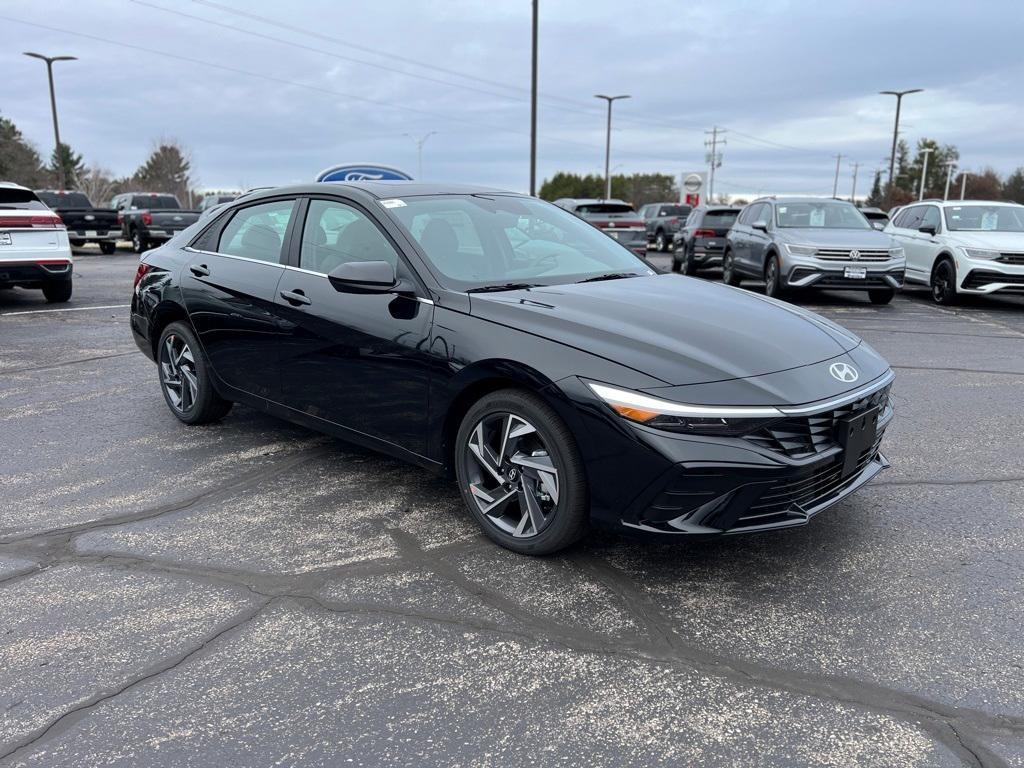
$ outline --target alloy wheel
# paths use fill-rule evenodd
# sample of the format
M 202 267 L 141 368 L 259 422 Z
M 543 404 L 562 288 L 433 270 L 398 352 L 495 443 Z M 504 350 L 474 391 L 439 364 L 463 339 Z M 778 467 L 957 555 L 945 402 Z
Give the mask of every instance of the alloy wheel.
M 766 274 L 766 293 L 770 296 L 775 296 L 777 292 L 778 280 L 778 269 L 776 261 L 773 257 L 769 262 Z
M 659 232 L 656 236 L 655 243 L 655 248 L 657 252 L 662 252 L 666 250 L 666 245 L 665 238 L 664 234 Z
M 932 282 L 932 289 L 933 299 L 938 303 L 943 303 L 948 301 L 949 296 L 952 292 L 951 287 L 954 281 L 948 262 L 942 262 L 937 266 Z
M 475 425 L 468 439 L 463 460 L 470 493 L 480 512 L 498 529 L 517 538 L 529 538 L 537 535 L 544 530 L 554 517 L 559 498 L 559 470 L 538 430 L 524 418 L 508 412 L 487 414 Z
M 160 359 L 161 382 L 171 406 L 180 413 L 185 413 L 192 407 L 198 396 L 198 377 L 195 360 L 192 351 L 184 338 L 172 333 L 166 337 L 161 348 Z

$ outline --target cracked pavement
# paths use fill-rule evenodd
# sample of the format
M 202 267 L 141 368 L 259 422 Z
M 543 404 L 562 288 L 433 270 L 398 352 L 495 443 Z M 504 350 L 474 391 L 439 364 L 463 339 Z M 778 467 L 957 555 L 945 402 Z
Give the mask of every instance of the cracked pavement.
M 801 302 L 863 335 L 899 372 L 893 395 L 897 415 L 883 446 L 894 466 L 874 483 L 800 530 L 700 544 L 652 545 L 597 531 L 562 556 L 532 560 L 498 549 L 477 532 L 451 482 L 238 406 L 219 424 L 191 429 L 174 420 L 160 397 L 154 366 L 136 351 L 126 325 L 135 256 L 80 257 L 72 303 L 48 307 L 35 292 L 0 291 L 0 658 L 0 766 L 357 765 L 603 765 L 1024 766 L 1024 415 L 1024 300 L 974 301 L 955 309 L 935 308 L 924 291 L 911 290 L 883 308 L 852 294 L 811 295 Z

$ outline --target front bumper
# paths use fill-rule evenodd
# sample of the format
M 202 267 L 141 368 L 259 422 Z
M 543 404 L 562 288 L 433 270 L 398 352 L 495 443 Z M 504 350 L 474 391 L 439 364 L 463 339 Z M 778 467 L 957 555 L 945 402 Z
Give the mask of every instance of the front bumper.
M 814 257 L 795 256 L 787 254 L 782 257 L 782 270 L 785 283 L 791 289 L 814 288 L 823 288 L 843 290 L 869 290 L 886 289 L 899 290 L 903 286 L 905 274 L 905 258 L 893 258 L 883 262 L 846 261 L 824 260 Z M 863 273 L 861 278 L 853 275 Z
M 967 293 L 983 295 L 996 293 L 1024 295 L 1024 263 L 1009 263 L 1005 261 L 976 259 L 959 256 L 957 260 L 958 290 Z M 1014 262 L 1024 258 L 1014 254 Z

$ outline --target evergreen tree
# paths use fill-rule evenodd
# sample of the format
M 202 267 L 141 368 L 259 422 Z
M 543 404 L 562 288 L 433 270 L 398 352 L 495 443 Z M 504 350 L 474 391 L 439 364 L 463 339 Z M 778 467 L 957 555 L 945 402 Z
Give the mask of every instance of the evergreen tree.
M 62 142 L 52 153 L 48 171 L 51 177 L 51 184 L 56 187 L 63 185 L 63 189 L 77 189 L 79 180 L 87 172 L 81 155 L 74 152 L 70 146 Z
M 180 146 L 175 141 L 162 141 L 153 151 L 144 164 L 137 169 L 132 178 L 133 183 L 141 190 L 155 192 L 174 194 L 183 205 L 189 205 L 189 192 L 193 181 L 189 174 L 191 166 L 190 160 Z
M 1019 203 L 1024 204 L 1024 167 L 1020 167 L 1008 176 L 1002 186 L 1001 195 L 1002 199 Z M 971 186 L 969 180 L 967 186 Z
M 0 115 L 0 180 L 10 181 L 31 188 L 37 188 L 46 184 L 46 172 L 42 165 L 39 153 L 22 135 L 20 131 L 12 121 Z

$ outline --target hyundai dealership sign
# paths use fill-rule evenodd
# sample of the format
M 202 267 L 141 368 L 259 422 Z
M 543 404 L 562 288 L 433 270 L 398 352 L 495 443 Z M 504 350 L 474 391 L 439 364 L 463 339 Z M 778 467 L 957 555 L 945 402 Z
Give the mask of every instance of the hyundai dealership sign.
M 381 181 L 402 180 L 411 181 L 412 177 L 401 171 L 391 167 L 373 164 L 344 164 L 328 168 L 318 174 L 316 182 Z

